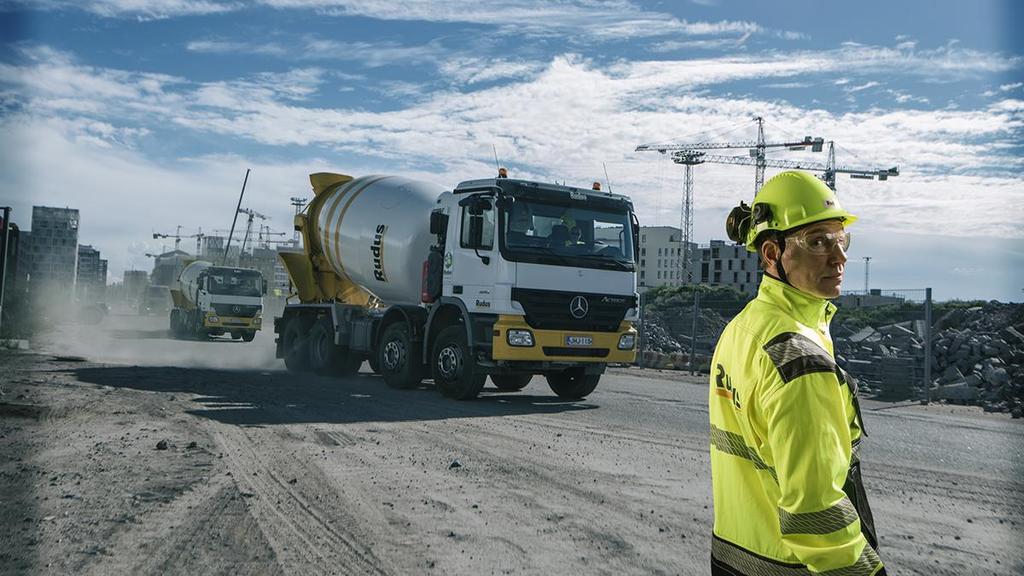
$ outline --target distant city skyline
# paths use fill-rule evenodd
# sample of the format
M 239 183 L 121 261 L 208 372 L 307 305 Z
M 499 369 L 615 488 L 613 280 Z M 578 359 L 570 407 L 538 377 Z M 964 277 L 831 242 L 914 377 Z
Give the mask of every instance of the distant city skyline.
M 1016 2 L 792 2 L 514 1 L 390 2 L 368 0 L 83 0 L 0 0 L 0 168 L 0 203 L 14 206 L 13 221 L 27 224 L 32 205 L 73 206 L 82 211 L 81 243 L 94 245 L 108 261 L 112 279 L 127 269 L 151 269 L 147 254 L 173 244 L 152 235 L 229 229 L 245 171 L 252 168 L 243 205 L 267 216 L 274 231 L 292 234 L 293 196 L 310 198 L 309 172 L 395 173 L 453 187 L 460 181 L 493 175 L 496 155 L 512 176 L 586 186 L 596 179 L 633 198 L 641 224 L 679 226 L 683 170 L 664 155 L 633 151 L 641 143 L 751 140 L 755 137 L 754 115 L 764 116 L 769 141 L 817 136 L 837 141 L 837 163 L 863 167 L 900 167 L 900 175 L 885 182 L 839 178 L 836 188 L 846 207 L 858 215 L 844 288 L 863 289 L 863 256 L 871 256 L 871 285 L 880 288 L 934 288 L 936 298 L 1024 300 L 1024 47 L 1014 23 L 1024 20 L 1024 8 Z M 724 219 L 732 205 L 753 197 L 753 167 L 705 164 L 694 169 L 694 241 L 724 239 Z M 824 153 L 772 151 L 771 158 L 824 163 Z

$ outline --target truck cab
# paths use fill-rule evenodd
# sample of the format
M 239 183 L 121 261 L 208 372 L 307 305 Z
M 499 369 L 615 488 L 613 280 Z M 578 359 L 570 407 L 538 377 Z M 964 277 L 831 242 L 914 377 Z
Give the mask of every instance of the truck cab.
M 262 297 L 266 291 L 266 283 L 259 271 L 254 269 L 213 266 L 206 262 L 199 261 L 191 264 L 181 271 L 178 288 L 171 290 L 175 305 L 171 313 L 170 324 L 172 332 L 178 336 L 190 335 L 196 337 L 230 334 L 232 338 L 253 341 L 256 332 L 262 328 Z
M 438 239 L 434 249 L 439 255 L 441 282 L 430 282 L 433 292 L 427 299 L 458 306 L 468 320 L 470 340 L 476 368 L 487 370 L 499 388 L 515 389 L 524 385 L 534 373 L 542 373 L 553 379 L 564 379 L 566 396 L 586 396 L 608 363 L 633 363 L 635 355 L 638 296 L 636 292 L 637 225 L 629 198 L 605 192 L 505 178 L 465 181 L 448 194 L 442 195 L 432 218 Z

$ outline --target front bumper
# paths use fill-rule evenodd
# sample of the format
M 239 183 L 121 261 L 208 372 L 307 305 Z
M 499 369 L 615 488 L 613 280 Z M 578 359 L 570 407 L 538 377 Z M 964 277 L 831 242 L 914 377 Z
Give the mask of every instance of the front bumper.
M 535 361 L 585 363 L 634 363 L 636 358 L 637 332 L 631 321 L 622 321 L 617 332 L 599 332 L 560 330 L 539 330 L 531 328 L 525 321 L 524 316 L 512 315 L 500 315 L 493 326 L 492 339 L 492 358 L 496 361 Z M 513 346 L 508 343 L 507 335 L 509 330 L 528 330 L 533 335 L 533 346 Z M 631 349 L 621 350 L 618 347 L 621 337 L 632 334 L 634 345 Z M 569 336 L 579 343 L 580 337 L 592 339 L 587 345 L 569 345 Z
M 205 316 L 203 324 L 205 328 L 217 328 L 231 330 L 260 330 L 262 327 L 262 319 L 260 316 L 248 318 L 246 317 L 238 317 L 216 316 L 217 317 Z

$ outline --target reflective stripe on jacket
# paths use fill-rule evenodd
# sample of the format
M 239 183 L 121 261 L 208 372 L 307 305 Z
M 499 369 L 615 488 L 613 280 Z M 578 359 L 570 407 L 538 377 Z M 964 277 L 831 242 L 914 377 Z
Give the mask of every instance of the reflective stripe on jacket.
M 873 575 L 882 570 L 871 515 L 860 479 L 859 460 L 854 452 L 863 431 L 852 381 L 836 366 L 828 326 L 836 308 L 827 301 L 808 295 L 765 275 L 758 294 L 725 328 L 712 359 L 709 404 L 714 510 L 713 562 L 724 574 L 789 575 L 822 573 L 836 576 Z

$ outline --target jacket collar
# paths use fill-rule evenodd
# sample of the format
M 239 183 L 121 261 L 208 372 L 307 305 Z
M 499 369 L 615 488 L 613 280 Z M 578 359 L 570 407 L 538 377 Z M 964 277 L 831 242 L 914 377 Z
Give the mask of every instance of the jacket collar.
M 827 300 L 810 295 L 803 292 L 766 274 L 762 278 L 757 299 L 776 305 L 804 325 L 814 328 L 822 329 L 826 328 L 834 316 L 837 309 L 835 305 Z

